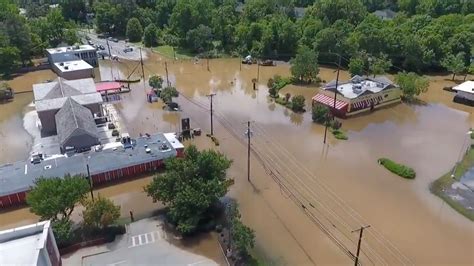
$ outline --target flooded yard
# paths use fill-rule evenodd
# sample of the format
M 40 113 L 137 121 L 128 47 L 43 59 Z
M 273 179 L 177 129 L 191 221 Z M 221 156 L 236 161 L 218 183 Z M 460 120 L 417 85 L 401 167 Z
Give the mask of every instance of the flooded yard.
M 273 67 L 241 66 L 238 59 L 210 59 L 209 72 L 205 61 L 167 61 L 170 80 L 181 94 L 176 100 L 181 106 L 181 112 L 162 111 L 162 103 L 147 104 L 145 94 L 148 86 L 142 82 L 130 85 L 132 89 L 116 107 L 132 136 L 159 131 L 180 131 L 180 118 L 191 118 L 191 126 L 202 128 L 205 133 L 210 131 L 209 103 L 208 94 L 214 93 L 215 134 L 220 142 L 219 149 L 234 161 L 228 175 L 237 181 L 229 193 L 239 201 L 244 222 L 256 231 L 256 251 L 270 263 L 294 265 L 327 264 L 351 264 L 350 253 L 355 253 L 358 235 L 350 232 L 368 223 L 372 226 L 365 231 L 362 253 L 362 264 L 455 264 L 472 265 L 474 261 L 474 226 L 470 221 L 457 213 L 429 191 L 430 182 L 452 169 L 465 142 L 466 132 L 474 125 L 473 108 L 452 103 L 452 94 L 441 89 L 447 84 L 454 85 L 446 76 L 431 76 L 430 90 L 419 98 L 427 103 L 423 105 L 401 104 L 342 121 L 349 138 L 346 142 L 337 140 L 330 135 L 327 144 L 323 144 L 324 128 L 311 121 L 310 99 L 317 91 L 316 87 L 287 86 L 282 92 L 305 95 L 308 113 L 296 114 L 269 100 L 266 81 L 274 75 L 289 76 L 289 67 L 286 63 Z M 31 94 L 17 95 L 14 102 L 0 105 L 0 135 L 10 138 L 0 146 L 0 163 L 27 158 L 32 143 L 22 125 L 22 115 L 33 98 Z M 125 217 L 131 209 L 138 213 L 158 208 L 143 192 L 142 188 L 151 178 L 144 178 L 101 189 L 100 194 L 109 197 L 120 204 Z M 376 163 L 379 157 L 387 157 L 414 168 L 417 174 L 416 180 L 406 180 L 392 174 Z M 100 77 L 104 80 L 128 76 L 137 62 L 119 62 L 112 65 L 107 61 L 100 61 Z M 0 228 L 30 222 L 36 218 L 25 209 L 0 214 Z M 52 71 L 39 71 L 24 75 L 10 82 L 14 89 L 31 88 L 31 84 L 52 78 Z M 152 54 L 145 63 L 145 77 L 155 74 L 166 76 L 164 59 Z M 251 183 L 247 182 L 246 169 L 246 121 L 252 121 L 252 160 Z M 335 76 L 334 69 L 322 68 L 320 74 L 322 80 L 331 81 Z M 211 147 L 205 135 L 194 139 L 198 147 Z M 258 78 L 258 85 L 254 91 L 251 80 Z M 341 79 L 349 78 L 348 73 L 342 72 Z

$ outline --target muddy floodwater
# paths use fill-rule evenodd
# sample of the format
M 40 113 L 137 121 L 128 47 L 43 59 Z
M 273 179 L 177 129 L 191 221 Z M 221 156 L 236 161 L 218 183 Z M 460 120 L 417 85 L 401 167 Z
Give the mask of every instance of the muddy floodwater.
M 121 103 L 115 104 L 132 137 L 142 133 L 162 131 L 180 131 L 180 118 L 190 117 L 192 127 L 202 128 L 205 133 L 210 131 L 209 104 L 208 94 L 214 93 L 214 131 L 221 144 L 216 148 L 234 161 L 228 175 L 236 180 L 229 194 L 238 200 L 244 222 L 256 231 L 256 252 L 269 263 L 293 265 L 332 264 L 351 264 L 350 254 L 355 252 L 358 234 L 351 231 L 365 225 L 371 225 L 364 233 L 361 259 L 363 264 L 407 264 L 474 265 L 474 227 L 472 222 L 457 213 L 429 191 L 429 183 L 449 171 L 458 160 L 470 127 L 474 127 L 473 108 L 452 103 L 452 94 L 441 89 L 446 85 L 455 85 L 444 76 L 430 76 L 430 90 L 419 98 L 426 103 L 414 105 L 401 104 L 342 121 L 349 140 L 340 142 L 329 135 L 327 144 L 323 144 L 324 127 L 311 123 L 311 112 L 296 114 L 268 99 L 266 80 L 276 74 L 289 76 L 289 66 L 283 63 L 273 67 L 241 66 L 238 59 L 210 59 L 209 72 L 205 61 L 167 61 L 169 80 L 182 94 L 176 99 L 182 110 L 178 112 L 163 111 L 161 103 L 146 103 L 145 92 L 150 89 L 143 83 L 131 84 L 132 92 L 124 95 Z M 31 141 L 22 127 L 22 116 L 32 98 L 31 93 L 17 96 L 14 102 L 0 105 L 0 134 L 10 140 L 1 144 L 0 163 L 23 159 L 28 155 Z M 101 189 L 99 193 L 111 198 L 122 206 L 122 213 L 125 217 L 130 209 L 141 213 L 160 208 L 142 193 L 142 187 L 150 181 L 150 177 Z M 124 61 L 111 64 L 107 61 L 100 61 L 100 76 L 103 80 L 128 76 L 138 63 Z M 392 174 L 377 164 L 379 157 L 386 157 L 413 167 L 417 174 L 416 180 L 406 180 Z M 24 209 L 0 214 L 0 228 L 30 222 L 37 218 Z M 31 88 L 31 84 L 52 78 L 51 71 L 29 73 L 10 82 L 13 88 Z M 166 76 L 164 59 L 153 53 L 145 63 L 145 77 L 155 74 Z M 246 137 L 246 121 L 252 121 L 252 138 L 251 183 L 247 181 Z M 289 85 L 280 93 L 303 94 L 307 101 L 307 110 L 310 110 L 310 99 L 317 91 L 318 87 L 304 87 Z M 335 69 L 322 68 L 320 74 L 323 80 L 329 81 L 335 78 Z M 207 138 L 203 136 L 193 139 L 199 147 L 212 148 Z M 251 80 L 258 77 L 257 91 L 253 89 Z M 204 254 L 210 250 L 211 244 L 204 244 Z M 348 78 L 348 73 L 342 72 L 342 79 Z M 140 73 L 134 73 L 131 77 L 139 77 Z

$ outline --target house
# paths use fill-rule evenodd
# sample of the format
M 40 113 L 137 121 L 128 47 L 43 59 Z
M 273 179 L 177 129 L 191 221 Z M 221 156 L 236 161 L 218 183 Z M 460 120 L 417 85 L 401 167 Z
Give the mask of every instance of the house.
M 454 87 L 451 89 L 457 93 L 453 99 L 454 102 L 464 104 L 470 106 L 474 106 L 474 81 L 470 80 L 472 81 L 467 81 Z
M 89 109 L 94 118 L 101 117 L 103 116 L 102 105 L 103 102 L 101 94 L 96 91 L 95 83 L 92 78 L 73 80 L 66 80 L 62 78 L 59 78 L 53 82 L 34 84 L 33 89 L 35 106 L 41 125 L 42 132 L 46 134 L 57 134 L 57 128 L 55 116 L 68 100 L 70 98 L 79 104 Z
M 55 120 L 57 127 L 57 131 L 61 152 L 64 153 L 71 148 L 77 151 L 87 150 L 91 147 L 100 144 L 99 140 L 97 127 L 91 112 L 88 108 L 84 107 L 69 97 L 68 98 L 65 103 L 55 116 Z
M 346 117 L 361 113 L 392 104 L 397 103 L 401 101 L 401 89 L 386 77 L 380 76 L 372 78 L 368 77 L 362 77 L 357 75 L 346 81 L 339 81 L 336 89 L 336 81 L 334 80 L 326 84 L 319 93 L 312 98 L 314 104 L 321 104 L 327 106 L 335 116 L 342 117 Z M 336 100 L 334 95 L 336 91 Z
M 73 46 L 67 46 L 63 47 L 53 48 L 46 49 L 48 60 L 51 66 L 52 66 L 56 63 L 66 62 L 70 61 L 83 60 L 87 62 L 90 66 L 97 67 L 98 65 L 98 59 L 96 50 L 97 49 L 90 45 L 77 45 Z
M 60 254 L 55 240 L 50 221 L 43 221 L 37 223 L 11 229 L 0 231 L 0 265 L 27 265 L 50 266 L 58 266 L 62 265 Z
M 57 62 L 52 65 L 53 71 L 59 76 L 65 79 L 69 80 L 89 78 L 94 78 L 94 68 L 85 61 L 83 60 L 75 60 L 73 61 Z

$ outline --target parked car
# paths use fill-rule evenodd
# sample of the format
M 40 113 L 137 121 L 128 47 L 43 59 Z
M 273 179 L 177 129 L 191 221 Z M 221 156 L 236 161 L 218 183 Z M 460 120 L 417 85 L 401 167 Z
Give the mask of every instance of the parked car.
M 99 45 L 98 49 L 99 48 L 101 50 L 105 50 L 105 47 L 103 45 Z
M 91 40 L 87 40 L 87 43 L 90 45 L 94 45 L 92 41 Z
M 117 42 L 120 41 L 116 38 L 113 38 L 112 40 L 113 42 Z
M 123 52 L 127 53 L 128 52 L 132 52 L 133 50 L 133 48 L 132 47 L 128 47 L 128 48 L 123 49 Z
M 87 39 L 85 40 L 91 40 L 91 39 L 87 34 L 85 38 Z

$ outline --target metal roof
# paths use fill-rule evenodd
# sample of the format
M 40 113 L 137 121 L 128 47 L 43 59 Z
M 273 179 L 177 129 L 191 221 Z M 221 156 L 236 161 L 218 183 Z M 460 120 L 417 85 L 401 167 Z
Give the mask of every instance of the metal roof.
M 372 78 L 355 75 L 354 77 L 347 81 L 339 81 L 337 85 L 337 92 L 341 94 L 346 98 L 353 99 L 368 93 L 377 93 L 383 90 L 390 88 L 396 87 L 391 80 L 384 76 L 380 76 Z M 336 86 L 336 81 L 332 80 L 325 85 L 322 89 L 327 90 L 334 91 Z
M 96 91 L 94 80 L 91 78 L 72 80 L 67 80 L 63 78 L 58 77 L 58 79 L 54 81 L 45 83 L 34 84 L 33 87 L 34 97 L 35 101 L 73 96 L 78 95 L 91 93 L 95 93 Z
M 0 196 L 9 195 L 15 193 L 29 190 L 34 183 L 34 180 L 42 176 L 47 178 L 58 177 L 62 177 L 66 174 L 87 176 L 87 164 L 89 164 L 91 175 L 102 173 L 144 163 L 176 156 L 177 152 L 163 134 L 161 133 L 155 135 L 138 137 L 133 148 L 124 149 L 123 146 L 116 149 L 110 149 L 99 151 L 93 151 L 77 154 L 71 157 L 57 156 L 46 158 L 38 164 L 33 164 L 28 161 L 22 161 L 0 166 Z M 161 144 L 165 144 L 170 148 L 166 150 L 161 150 Z M 145 152 L 145 144 L 150 149 L 150 153 Z
M 50 110 L 56 110 L 61 109 L 64 104 L 68 98 L 66 97 L 62 97 L 64 98 L 59 98 L 48 100 L 43 100 L 35 102 L 35 108 L 37 112 L 45 111 Z M 91 93 L 87 94 L 79 95 L 69 97 L 81 105 L 85 106 L 86 105 L 103 103 L 103 101 L 102 96 L 98 93 Z
M 54 48 L 49 48 L 45 50 L 50 54 L 64 53 L 75 52 L 96 51 L 96 49 L 92 46 L 90 45 L 78 45 L 74 46 L 69 46 Z
M 54 63 L 54 65 L 62 72 L 70 72 L 75 71 L 88 69 L 91 70 L 94 68 L 84 60 L 75 60 L 73 61 L 62 62 Z
M 94 121 L 93 115 L 89 109 L 79 104 L 75 101 L 69 97 L 63 106 L 58 112 L 55 116 L 58 137 L 61 146 L 64 146 L 66 141 L 70 138 L 75 135 L 80 135 L 87 134 L 93 137 L 98 139 L 97 127 Z

